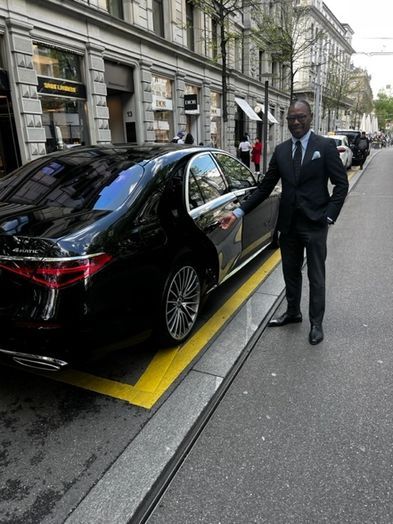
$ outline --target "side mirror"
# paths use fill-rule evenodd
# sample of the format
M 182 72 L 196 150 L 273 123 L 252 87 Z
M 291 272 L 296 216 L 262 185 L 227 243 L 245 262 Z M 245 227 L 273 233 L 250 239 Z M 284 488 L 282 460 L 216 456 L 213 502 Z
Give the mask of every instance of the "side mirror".
M 258 177 L 257 181 L 258 179 L 258 184 L 261 183 L 265 175 L 265 174 L 261 172 L 262 173 L 259 173 Z

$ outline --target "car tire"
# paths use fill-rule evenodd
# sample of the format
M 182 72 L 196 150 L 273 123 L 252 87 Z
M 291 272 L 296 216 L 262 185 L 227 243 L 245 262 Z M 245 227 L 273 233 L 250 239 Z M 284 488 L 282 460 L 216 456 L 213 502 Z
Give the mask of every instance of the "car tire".
M 195 325 L 198 315 L 201 303 L 202 289 L 200 274 L 196 266 L 189 262 L 185 261 L 177 265 L 169 274 L 166 280 L 162 296 L 162 302 L 160 316 L 159 342 L 165 345 L 182 343 L 188 337 Z

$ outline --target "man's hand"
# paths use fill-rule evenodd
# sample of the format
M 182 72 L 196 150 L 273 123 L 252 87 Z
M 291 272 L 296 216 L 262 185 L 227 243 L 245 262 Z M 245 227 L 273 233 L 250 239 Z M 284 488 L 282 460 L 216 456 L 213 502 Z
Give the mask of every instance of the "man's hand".
M 229 229 L 232 225 L 237 219 L 237 218 L 233 213 L 229 213 L 229 214 L 223 216 L 223 217 L 220 221 L 220 228 L 224 230 L 225 230 Z

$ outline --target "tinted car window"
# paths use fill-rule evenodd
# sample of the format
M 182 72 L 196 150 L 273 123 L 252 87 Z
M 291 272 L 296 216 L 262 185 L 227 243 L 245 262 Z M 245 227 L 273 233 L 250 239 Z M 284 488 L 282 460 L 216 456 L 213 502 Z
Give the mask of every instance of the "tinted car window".
M 231 189 L 238 189 L 250 187 L 256 185 L 256 181 L 253 176 L 250 170 L 245 167 L 241 162 L 227 155 L 220 153 L 215 153 L 214 155 L 219 164 L 228 180 Z
M 125 201 L 137 184 L 143 173 L 143 168 L 131 161 L 115 155 L 86 156 L 85 152 L 80 155 L 61 158 L 48 158 L 44 161 L 34 162 L 11 174 L 0 181 L 0 201 L 47 206 L 57 206 L 80 210 L 114 210 Z
M 197 199 L 198 192 L 202 197 L 204 203 L 210 201 L 224 194 L 227 190 L 225 182 L 217 166 L 211 157 L 212 156 L 205 154 L 207 155 L 201 155 L 192 160 L 190 164 L 189 179 L 189 186 L 188 190 L 190 202 L 190 207 L 194 207 L 191 201 L 191 197 Z

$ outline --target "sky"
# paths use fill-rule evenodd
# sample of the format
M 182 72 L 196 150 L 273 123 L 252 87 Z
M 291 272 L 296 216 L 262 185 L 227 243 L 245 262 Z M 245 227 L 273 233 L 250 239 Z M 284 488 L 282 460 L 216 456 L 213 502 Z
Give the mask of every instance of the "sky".
M 324 2 L 341 23 L 348 23 L 354 31 L 352 46 L 358 54 L 352 56 L 352 61 L 355 65 L 367 70 L 371 77 L 371 86 L 375 98 L 378 92 L 390 85 L 393 92 L 393 0 L 324 0 Z M 360 53 L 382 51 L 392 53 L 381 56 L 369 56 Z

